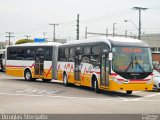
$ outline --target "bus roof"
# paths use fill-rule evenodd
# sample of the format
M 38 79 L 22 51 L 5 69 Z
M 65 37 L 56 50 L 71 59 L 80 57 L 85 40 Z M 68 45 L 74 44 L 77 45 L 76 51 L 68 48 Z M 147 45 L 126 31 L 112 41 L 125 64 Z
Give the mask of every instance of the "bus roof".
M 78 44 L 85 43 L 83 44 L 88 43 L 93 43 L 104 42 L 108 44 L 111 49 L 111 44 L 110 43 L 106 37 L 97 37 L 95 38 L 90 38 L 81 40 L 77 40 L 69 41 L 65 44 L 63 45 L 67 45 Z
M 129 46 L 133 47 L 131 46 L 136 47 L 149 47 L 149 45 L 143 41 L 141 40 L 131 38 L 117 37 L 108 37 L 107 39 L 110 41 L 112 46 Z
M 27 43 L 16 45 L 10 46 L 8 47 L 13 47 L 26 46 L 57 46 L 61 45 L 61 43 L 53 42 L 45 42 L 37 43 L 39 42 L 35 43 Z
M 65 44 L 69 44 L 69 45 L 73 44 L 88 43 L 102 42 L 107 43 L 110 47 L 110 49 L 112 45 L 112 47 L 115 46 L 127 46 L 142 47 L 149 47 L 148 44 L 147 44 L 144 42 L 140 40 L 131 38 L 117 37 L 95 37 L 97 38 L 92 38 L 80 40 L 69 41 Z

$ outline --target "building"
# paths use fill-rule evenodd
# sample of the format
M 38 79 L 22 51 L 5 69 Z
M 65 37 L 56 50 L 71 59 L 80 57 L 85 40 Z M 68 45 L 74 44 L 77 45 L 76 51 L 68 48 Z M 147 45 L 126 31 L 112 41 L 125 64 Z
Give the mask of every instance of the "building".
M 143 35 L 141 36 L 141 40 L 142 40 L 144 41 L 150 45 L 152 51 L 155 52 L 160 52 L 160 33 L 156 34 L 149 34 Z
M 150 46 L 152 51 L 152 55 L 153 65 L 154 69 L 155 69 L 160 72 L 160 33 L 158 34 L 150 34 L 144 35 L 140 38 L 144 41 L 147 42 Z
M 65 39 L 55 39 L 55 42 L 62 43 L 62 44 L 67 42 L 67 40 Z M 53 40 L 47 40 L 47 42 L 53 42 Z
M 5 42 L 0 42 L 0 49 L 5 49 Z
M 6 42 L 0 42 L 0 49 L 4 49 L 9 46 L 9 40 L 4 41 Z M 10 45 L 13 45 L 13 42 L 10 42 Z

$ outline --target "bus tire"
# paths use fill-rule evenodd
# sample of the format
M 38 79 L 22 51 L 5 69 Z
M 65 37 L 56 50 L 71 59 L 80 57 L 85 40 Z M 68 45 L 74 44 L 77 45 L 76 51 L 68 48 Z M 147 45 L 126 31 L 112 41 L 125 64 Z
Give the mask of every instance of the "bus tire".
M 98 81 L 96 80 L 94 80 L 94 87 L 93 85 L 95 93 L 99 93 L 100 91 L 98 85 Z
M 126 92 L 128 95 L 133 93 L 131 92 L 133 91 L 128 90 L 130 91 L 126 91 Z
M 30 70 L 25 70 L 24 75 L 25 80 L 29 81 L 32 80 L 32 75 Z
M 67 88 L 68 84 L 68 79 L 66 74 L 64 74 L 63 77 L 63 82 L 64 86 L 66 86 Z

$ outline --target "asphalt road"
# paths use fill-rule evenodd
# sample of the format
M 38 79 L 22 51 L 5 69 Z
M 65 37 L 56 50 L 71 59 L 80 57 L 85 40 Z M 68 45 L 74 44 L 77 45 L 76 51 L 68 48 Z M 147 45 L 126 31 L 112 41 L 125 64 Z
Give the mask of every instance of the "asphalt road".
M 89 88 L 72 86 L 70 87 L 64 87 L 62 83 L 53 81 L 48 83 L 45 83 L 40 80 L 34 82 L 26 81 L 22 78 L 8 76 L 4 73 L 0 71 L 0 113 L 14 113 L 12 114 L 21 113 L 31 113 L 54 114 L 160 114 L 160 92 L 152 91 L 135 91 L 132 95 L 128 95 L 124 92 L 107 92 L 103 91 L 101 94 L 96 94 L 93 90 Z

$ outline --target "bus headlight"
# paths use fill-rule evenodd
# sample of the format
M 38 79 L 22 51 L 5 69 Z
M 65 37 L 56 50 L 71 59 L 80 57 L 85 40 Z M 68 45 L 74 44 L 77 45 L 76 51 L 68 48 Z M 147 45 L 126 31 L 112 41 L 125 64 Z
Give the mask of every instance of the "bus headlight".
M 123 83 L 129 83 L 129 80 L 128 79 L 124 79 Z
M 112 80 L 119 84 L 121 84 L 123 83 L 116 78 L 114 77 L 113 76 Z
M 148 84 L 152 83 L 153 79 L 152 77 L 151 79 L 147 81 L 147 85 Z

